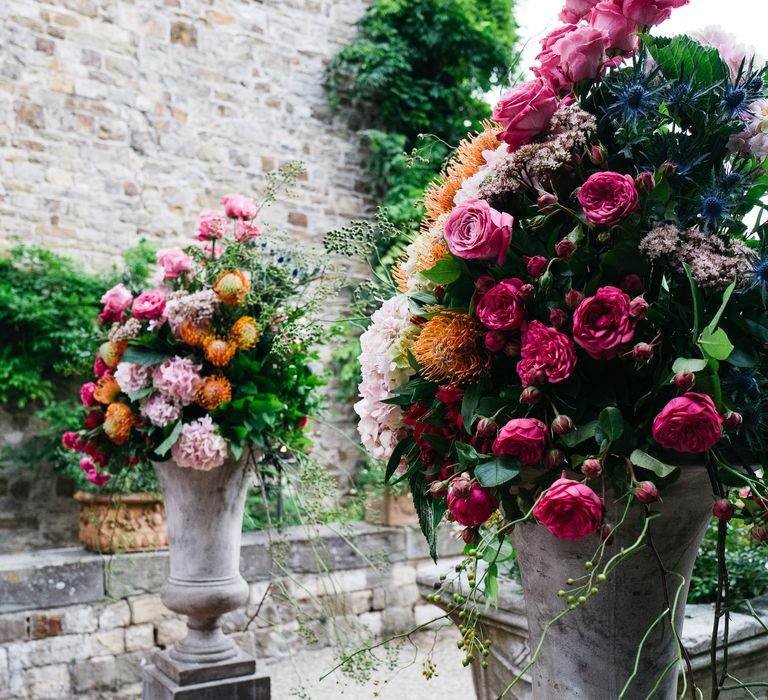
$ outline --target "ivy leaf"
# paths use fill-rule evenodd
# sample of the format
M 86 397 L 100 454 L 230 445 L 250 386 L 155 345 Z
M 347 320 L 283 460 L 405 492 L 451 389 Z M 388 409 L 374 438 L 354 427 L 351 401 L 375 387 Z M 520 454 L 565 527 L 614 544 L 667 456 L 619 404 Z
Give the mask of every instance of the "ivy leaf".
M 459 261 L 451 255 L 437 261 L 433 267 L 420 273 L 425 278 L 437 284 L 449 284 L 459 279 L 461 275 L 461 267 Z
M 170 433 L 162 443 L 156 448 L 155 452 L 159 457 L 164 457 L 174 444 L 175 444 L 181 433 L 183 425 L 181 420 L 176 422 L 176 423 Z
M 631 453 L 630 458 L 631 463 L 640 468 L 648 470 L 652 472 L 661 478 L 663 478 L 673 473 L 678 467 L 666 464 L 648 454 L 642 450 L 636 449 Z
M 508 455 L 505 455 L 488 462 L 481 463 L 475 469 L 475 475 L 480 485 L 489 488 L 498 486 L 506 483 L 519 475 L 521 468 L 520 462 L 515 458 Z
M 122 357 L 122 361 L 147 366 L 161 363 L 173 356 L 170 353 L 129 345 L 125 350 Z
M 713 332 L 708 326 L 704 330 L 699 339 L 699 344 L 705 354 L 709 357 L 718 360 L 727 360 L 734 348 L 726 332 L 721 327 Z
M 620 411 L 615 407 L 606 407 L 600 414 L 598 418 L 598 426 L 605 435 L 608 440 L 613 441 L 618 440 L 624 431 L 624 420 Z
M 689 372 L 693 373 L 701 371 L 708 366 L 708 362 L 706 359 L 686 358 L 679 357 L 673 362 L 672 371 L 676 373 L 680 372 L 685 373 Z

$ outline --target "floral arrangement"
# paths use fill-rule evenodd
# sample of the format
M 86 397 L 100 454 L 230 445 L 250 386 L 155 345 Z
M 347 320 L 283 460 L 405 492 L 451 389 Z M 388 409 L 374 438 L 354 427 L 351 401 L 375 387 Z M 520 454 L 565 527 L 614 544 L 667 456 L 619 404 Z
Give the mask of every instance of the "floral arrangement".
M 310 443 L 306 433 L 308 418 L 318 407 L 317 387 L 323 382 L 308 366 L 315 357 L 310 346 L 326 332 L 312 317 L 336 285 L 330 270 L 319 267 L 319 256 L 294 251 L 275 231 L 263 230 L 257 220 L 263 208 L 301 173 L 300 164 L 293 164 L 271 176 L 261 202 L 236 193 L 222 198 L 223 209 L 201 213 L 194 246 L 161 250 L 157 255 L 157 278 L 153 289 L 137 290 L 120 283 L 104 293 L 98 321 L 104 337 L 94 358 L 93 379 L 82 386 L 79 397 L 87 411 L 83 430 L 63 434 L 63 446 L 82 455 L 79 464 L 89 482 L 100 487 L 151 470 L 151 462 L 173 459 L 180 468 L 211 470 L 257 446 L 266 453 L 307 450 Z
M 566 541 L 611 534 L 605 515 L 606 497 L 650 505 L 688 464 L 705 464 L 713 484 L 713 514 L 725 522 L 738 510 L 758 541 L 768 540 L 762 469 L 766 452 L 768 343 L 768 279 L 762 199 L 768 191 L 768 108 L 764 60 L 716 30 L 662 39 L 647 32 L 688 0 L 568 0 L 560 16 L 564 24 L 543 39 L 533 79 L 510 89 L 493 109 L 493 123 L 460 144 L 439 179 L 425 191 L 426 219 L 392 272 L 391 285 L 362 340 L 360 401 L 356 404 L 362 441 L 374 457 L 387 461 L 387 479 L 408 481 L 424 531 L 435 557 L 435 530 L 444 516 L 462 526 L 468 547 L 494 534 L 501 540 L 515 522 L 532 518 Z M 740 500 L 728 499 L 728 486 L 740 487 Z

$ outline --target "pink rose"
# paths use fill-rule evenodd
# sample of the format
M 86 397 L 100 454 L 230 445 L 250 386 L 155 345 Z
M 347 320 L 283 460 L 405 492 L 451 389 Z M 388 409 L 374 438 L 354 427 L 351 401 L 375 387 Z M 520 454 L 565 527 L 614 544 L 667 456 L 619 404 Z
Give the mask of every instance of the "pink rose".
M 252 219 L 258 214 L 258 206 L 254 200 L 243 195 L 237 194 L 230 194 L 223 197 L 220 203 L 224 206 L 226 214 L 229 218 L 243 219 Z
M 106 364 L 102 359 L 98 353 L 97 353 L 95 358 L 93 370 L 95 377 L 99 378 L 108 371 L 109 368 Z
M 131 292 L 121 283 L 108 290 L 101 298 L 101 302 L 105 306 L 98 318 L 99 323 L 103 323 L 117 321 L 122 321 L 125 310 L 129 307 L 133 298 Z
M 81 385 L 80 396 L 83 407 L 89 408 L 98 405 L 98 403 L 94 398 L 94 394 L 97 385 L 93 382 L 89 382 Z
M 554 482 L 537 503 L 533 511 L 534 515 L 555 537 L 565 540 L 579 540 L 598 530 L 603 519 L 604 509 L 602 502 L 594 491 L 582 483 L 562 477 Z
M 616 3 L 611 0 L 603 0 L 592 9 L 589 19 L 589 24 L 596 29 L 603 32 L 607 38 L 607 47 L 615 48 L 626 53 L 632 53 L 637 49 L 639 42 L 637 23 L 626 17 Z
M 485 200 L 475 199 L 468 199 L 453 209 L 444 226 L 444 236 L 450 251 L 459 258 L 492 261 L 501 266 L 505 262 L 512 234 L 513 216 L 496 211 Z
M 515 457 L 524 465 L 533 465 L 541 462 L 547 439 L 547 428 L 540 420 L 529 418 L 511 419 L 500 431 L 493 444 L 493 454 L 498 455 L 511 455 Z
M 256 223 L 239 220 L 235 224 L 235 228 L 234 239 L 239 242 L 249 241 L 261 233 L 260 227 Z
M 504 130 L 497 135 L 499 140 L 506 142 L 512 150 L 528 142 L 547 128 L 558 105 L 557 96 L 553 88 L 539 78 L 517 86 L 505 93 L 494 108 L 492 118 L 503 126 Z
M 175 279 L 184 273 L 193 271 L 193 261 L 191 257 L 178 248 L 160 250 L 157 255 L 157 263 L 164 269 L 164 279 Z
M 553 50 L 556 43 L 576 29 L 575 24 L 567 24 L 557 28 L 544 37 L 540 42 L 542 49 L 536 58 L 540 65 L 533 67 L 532 72 L 546 84 L 551 86 L 557 94 L 561 89 L 570 87 L 569 81 L 561 65 L 560 55 Z
M 545 257 L 540 255 L 529 257 L 524 257 L 524 260 L 528 274 L 533 278 L 538 278 L 545 272 L 549 264 L 549 260 Z
M 555 31 L 542 41 L 543 50 L 537 57 L 541 65 L 533 70 L 535 74 L 556 89 L 566 88 L 574 83 L 599 77 L 606 63 L 605 51 L 607 39 L 603 32 L 591 26 L 574 27 L 569 24 Z
M 221 238 L 225 235 L 228 226 L 228 222 L 225 216 L 219 212 L 215 211 L 206 211 L 199 214 L 198 233 L 195 240 L 204 241 Z
M 623 13 L 626 17 L 640 25 L 654 26 L 670 18 L 672 10 L 688 4 L 689 0 L 616 0 L 620 6 Z
M 515 277 L 501 281 L 486 293 L 482 297 L 476 307 L 475 312 L 476 316 L 487 328 L 498 331 L 503 330 L 509 331 L 520 329 L 525 321 L 523 302 L 519 297 L 519 290 L 523 285 L 523 281 Z
M 571 375 L 576 364 L 576 359 L 573 343 L 566 335 L 537 321 L 532 321 L 522 335 L 521 359 L 517 366 L 517 371 L 524 387 L 537 384 L 542 384 L 547 380 L 551 383 L 557 383 L 565 380 Z
M 478 526 L 487 521 L 498 507 L 498 502 L 491 492 L 474 482 L 469 489 L 451 489 L 448 496 L 448 508 L 456 521 L 463 526 L 470 527 Z
M 69 430 L 62 435 L 62 445 L 67 449 L 79 451 L 82 449 L 82 443 L 78 434 Z
M 137 297 L 132 306 L 132 312 L 134 317 L 141 320 L 156 320 L 161 318 L 165 309 L 166 304 L 166 300 L 163 294 L 157 290 L 148 290 Z
M 565 23 L 576 24 L 582 19 L 587 16 L 592 8 L 599 0 L 566 0 L 565 4 L 559 15 L 559 19 Z
M 721 438 L 720 426 L 723 420 L 718 413 L 715 404 L 708 395 L 694 392 L 689 392 L 670 400 L 653 421 L 653 438 L 663 447 L 683 453 L 702 453 L 712 448 Z
M 607 286 L 599 289 L 593 297 L 586 298 L 575 311 L 573 321 L 573 340 L 595 359 L 613 359 L 618 355 L 621 346 L 631 341 L 634 335 L 636 323 L 630 314 L 630 297 L 615 286 Z
M 585 213 L 588 222 L 595 225 L 612 225 L 622 220 L 638 207 L 638 194 L 633 178 L 628 175 L 607 171 L 596 173 L 590 176 L 578 192 L 578 200 Z

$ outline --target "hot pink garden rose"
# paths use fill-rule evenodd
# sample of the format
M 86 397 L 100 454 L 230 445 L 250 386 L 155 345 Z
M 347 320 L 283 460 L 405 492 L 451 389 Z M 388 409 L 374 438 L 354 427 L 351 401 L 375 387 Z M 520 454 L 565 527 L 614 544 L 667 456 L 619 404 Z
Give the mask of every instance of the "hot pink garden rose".
M 204 241 L 221 238 L 225 235 L 228 226 L 228 222 L 225 216 L 221 212 L 215 211 L 206 211 L 199 214 L 198 233 L 195 240 Z
M 444 236 L 450 251 L 459 258 L 492 261 L 501 266 L 505 262 L 512 234 L 513 217 L 506 213 L 502 213 L 492 208 L 485 200 L 469 199 L 453 209 L 444 226 Z
M 689 0 L 617 0 L 623 13 L 626 17 L 640 25 L 656 25 L 670 18 L 672 10 L 688 4 Z
M 565 540 L 579 540 L 599 529 L 604 515 L 604 507 L 596 493 L 587 486 L 577 481 L 561 478 L 554 482 L 537 503 L 533 511 L 534 515 L 555 537 Z
M 523 302 L 519 297 L 519 290 L 524 285 L 523 281 L 517 278 L 509 278 L 501 281 L 484 294 L 476 306 L 475 312 L 478 319 L 488 328 L 494 330 L 517 330 L 521 328 L 525 321 Z
M 636 322 L 630 315 L 630 297 L 615 286 L 607 286 L 599 289 L 595 296 L 584 299 L 574 313 L 573 326 L 573 340 L 595 359 L 615 359 L 623 345 L 631 341 L 634 335 Z
M 141 320 L 156 320 L 161 318 L 165 309 L 166 303 L 165 297 L 159 290 L 148 290 L 137 297 L 132 306 L 132 312 L 134 317 Z
M 719 414 L 713 401 L 708 395 L 694 392 L 687 392 L 681 396 L 671 399 L 653 421 L 653 438 L 663 447 L 683 453 L 702 453 L 712 448 L 721 438 L 721 425 L 723 421 Z
M 638 29 L 637 23 L 625 16 L 618 5 L 611 0 L 603 0 L 592 9 L 589 19 L 589 25 L 603 32 L 607 38 L 607 47 L 615 48 L 626 53 L 633 53 L 639 44 Z
M 576 364 L 576 358 L 572 341 L 564 334 L 553 328 L 549 328 L 539 321 L 532 321 L 522 335 L 521 359 L 518 363 L 517 370 L 519 376 L 524 387 L 534 385 L 542 384 L 546 381 L 557 383 L 565 380 L 571 375 Z
M 87 408 L 98 405 L 98 403 L 94 397 L 94 393 L 97 387 L 96 383 L 92 382 L 88 382 L 81 386 L 80 397 L 82 405 Z
M 221 203 L 224 207 L 227 216 L 231 218 L 242 219 L 252 219 L 258 214 L 258 206 L 254 200 L 243 195 L 237 194 L 229 194 L 222 198 Z
M 106 292 L 101 299 L 101 303 L 105 305 L 97 320 L 101 323 L 117 321 L 122 321 L 125 310 L 130 306 L 133 297 L 130 291 L 122 284 L 118 284 Z
M 498 455 L 511 455 L 515 457 L 524 465 L 533 465 L 541 462 L 547 439 L 547 428 L 541 421 L 531 418 L 511 419 L 500 431 L 493 444 L 493 454 Z
M 174 279 L 187 272 L 193 271 L 193 259 L 177 247 L 159 251 L 157 255 L 157 263 L 163 268 L 164 274 L 164 279 Z
M 589 223 L 596 225 L 603 225 L 610 226 L 622 220 L 636 209 L 638 205 L 638 194 L 634 180 L 631 176 L 609 171 L 596 173 L 590 176 L 578 192 L 578 199 Z
M 475 527 L 487 521 L 498 507 L 498 501 L 493 494 L 478 484 L 474 482 L 469 489 L 451 489 L 447 501 L 449 510 L 458 524 L 468 527 Z
M 558 105 L 557 96 L 553 88 L 539 79 L 519 85 L 505 93 L 495 106 L 493 112 L 493 119 L 503 125 L 504 130 L 497 135 L 500 140 L 509 144 L 510 150 L 518 148 L 546 129 Z
M 592 8 L 600 0 L 566 0 L 565 4 L 559 15 L 559 19 L 565 23 L 576 24 L 582 19 L 587 16 Z

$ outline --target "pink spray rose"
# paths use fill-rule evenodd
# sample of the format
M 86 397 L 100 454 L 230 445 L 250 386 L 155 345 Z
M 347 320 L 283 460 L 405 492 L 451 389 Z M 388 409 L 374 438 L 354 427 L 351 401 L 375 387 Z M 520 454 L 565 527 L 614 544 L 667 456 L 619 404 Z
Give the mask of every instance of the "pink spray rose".
M 694 392 L 689 392 L 670 400 L 653 421 L 653 438 L 663 447 L 683 453 L 702 453 L 712 448 L 721 439 L 721 418 L 712 399 L 707 395 Z
M 604 513 L 603 504 L 595 492 L 587 486 L 577 481 L 561 478 L 554 482 L 541 498 L 533 510 L 534 515 L 555 537 L 565 540 L 579 540 L 599 529 Z
M 159 290 L 148 290 L 137 297 L 133 303 L 132 310 L 133 315 L 136 319 L 145 320 L 156 320 L 161 318 L 165 309 L 166 303 L 165 297 Z
M 498 507 L 498 502 L 491 492 L 474 482 L 468 490 L 452 488 L 448 496 L 448 509 L 458 523 L 467 527 L 476 527 L 487 521 Z
M 659 24 L 670 18 L 672 9 L 678 8 L 688 4 L 689 0 L 617 0 L 624 15 L 629 19 L 640 25 L 646 25 L 651 26 Z
M 573 322 L 573 340 L 595 359 L 614 359 L 619 353 L 621 346 L 631 341 L 634 335 L 636 323 L 630 314 L 630 297 L 617 287 L 607 286 L 599 289 L 593 297 L 586 298 L 575 311 Z
M 122 284 L 118 284 L 109 290 L 102 296 L 101 302 L 105 306 L 98 318 L 99 323 L 103 323 L 117 321 L 122 321 L 125 310 L 129 307 L 133 298 L 131 292 Z
M 547 438 L 547 428 L 541 421 L 531 418 L 511 419 L 500 431 L 493 444 L 493 454 L 498 455 L 511 455 L 515 457 L 524 465 L 533 465 L 541 462 Z
M 504 330 L 508 331 L 520 329 L 525 321 L 523 303 L 518 294 L 524 283 L 519 278 L 509 278 L 501 281 L 486 293 L 482 297 L 476 307 L 475 312 L 478 319 L 488 328 L 494 330 Z
M 219 239 L 223 237 L 227 231 L 228 223 L 226 216 L 217 211 L 206 211 L 199 214 L 198 233 L 196 239 L 200 241 L 208 241 L 214 239 Z
M 98 402 L 94 399 L 94 394 L 97 385 L 93 382 L 89 382 L 81 385 L 80 396 L 83 407 L 89 408 L 98 405 Z
M 591 175 L 578 192 L 578 199 L 589 223 L 597 225 L 612 225 L 622 220 L 638 207 L 638 194 L 633 178 L 629 175 L 606 171 Z
M 557 109 L 557 96 L 553 88 L 539 78 L 517 86 L 504 94 L 493 110 L 493 119 L 503 125 L 504 130 L 497 135 L 499 140 L 508 143 L 511 150 L 516 149 L 529 141 L 547 128 L 553 115 Z
M 163 268 L 164 274 L 164 279 L 175 279 L 184 273 L 192 271 L 193 267 L 193 262 L 191 257 L 178 248 L 171 248 L 159 251 L 157 255 L 157 263 Z
M 78 450 L 78 451 L 82 449 L 82 443 L 79 436 L 76 432 L 69 431 L 62 434 L 62 445 L 67 449 L 74 450 Z
M 512 234 L 513 216 L 496 211 L 485 200 L 475 199 L 468 199 L 453 209 L 444 226 L 444 236 L 450 251 L 459 258 L 492 261 L 501 266 L 505 262 Z
M 607 36 L 607 47 L 615 48 L 626 53 L 632 53 L 637 49 L 639 42 L 637 23 L 625 16 L 618 5 L 611 0 L 603 0 L 592 9 L 589 19 L 589 24 L 596 29 L 601 31 Z
M 536 57 L 542 66 L 533 72 L 551 84 L 560 88 L 566 87 L 570 84 L 599 77 L 607 60 L 605 53 L 607 39 L 604 32 L 591 26 L 566 27 L 556 31 L 541 43 L 545 49 Z
M 222 198 L 221 203 L 224 207 L 227 216 L 231 218 L 240 219 L 252 219 L 258 214 L 258 206 L 254 200 L 243 195 L 237 194 L 229 194 Z
M 547 380 L 551 383 L 557 383 L 565 380 L 571 375 L 576 364 L 576 359 L 573 343 L 566 335 L 537 321 L 532 321 L 522 335 L 521 359 L 517 366 L 517 371 L 523 386 L 542 384 Z
M 590 11 L 599 0 L 566 0 L 565 4 L 559 15 L 559 19 L 565 23 L 576 24 L 590 13 Z
M 529 257 L 524 257 L 524 260 L 528 274 L 533 278 L 538 278 L 545 272 L 549 264 L 549 260 L 545 257 L 540 255 Z

